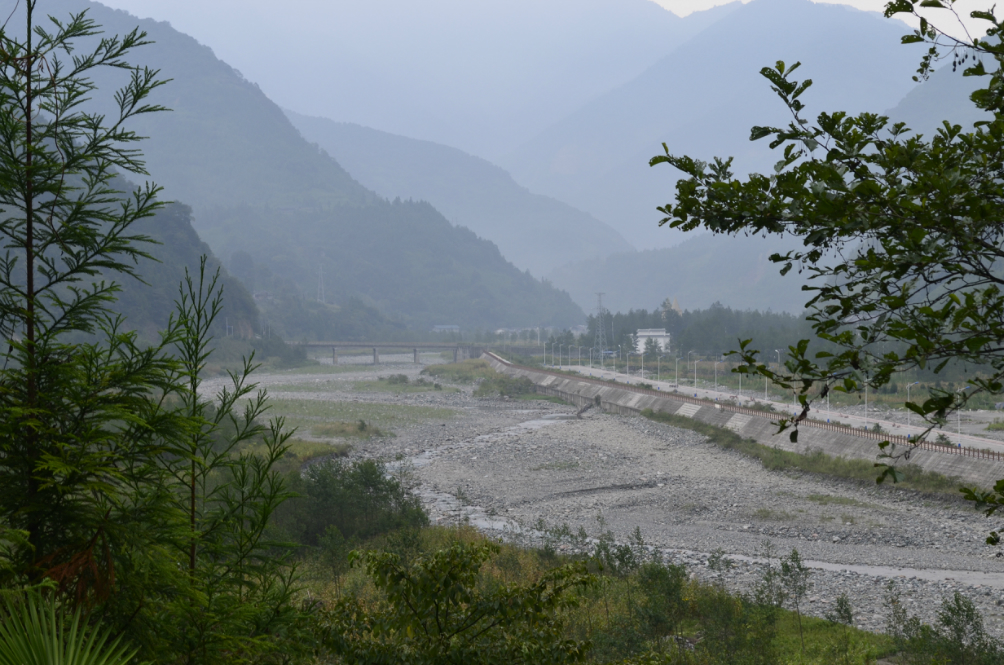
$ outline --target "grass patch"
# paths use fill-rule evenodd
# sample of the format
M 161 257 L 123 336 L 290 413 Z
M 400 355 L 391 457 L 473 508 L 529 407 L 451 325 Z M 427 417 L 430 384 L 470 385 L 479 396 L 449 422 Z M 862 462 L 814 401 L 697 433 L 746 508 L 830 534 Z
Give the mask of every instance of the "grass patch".
M 456 383 L 472 384 L 480 380 L 491 378 L 498 375 L 487 361 L 479 359 L 470 359 L 455 363 L 432 365 L 422 370 L 421 374 Z
M 754 513 L 754 517 L 767 521 L 785 521 L 793 519 L 794 515 L 785 511 L 777 511 L 763 507 L 758 509 Z
M 348 455 L 352 448 L 351 444 L 316 441 L 311 441 L 293 438 L 288 441 L 288 449 L 281 461 L 277 466 L 277 471 L 283 474 L 297 472 L 307 463 L 311 461 L 328 457 L 342 458 Z M 242 452 L 265 455 L 265 443 L 257 443 L 243 448 Z
M 705 435 L 712 442 L 724 448 L 734 450 L 760 460 L 765 468 L 772 470 L 794 470 L 874 483 L 878 474 L 873 462 L 866 460 L 835 457 L 817 450 L 800 453 L 791 452 L 763 445 L 750 439 L 745 439 L 732 431 L 689 418 L 653 411 L 647 409 L 642 412 L 643 417 L 676 427 L 693 430 Z M 958 489 L 965 483 L 960 479 L 926 471 L 914 465 L 897 466 L 903 477 L 896 487 L 931 493 L 959 496 Z
M 353 391 L 366 392 L 376 392 L 396 394 L 406 394 L 442 391 L 451 392 L 459 392 L 456 388 L 444 388 L 439 384 L 421 378 L 413 382 L 405 382 L 385 380 L 382 377 L 376 380 L 361 381 L 352 383 Z
M 508 397 L 517 397 L 530 394 L 535 394 L 536 386 L 532 381 L 525 377 L 511 377 L 496 372 L 494 376 L 482 380 L 474 392 L 474 397 L 493 397 L 497 396 Z
M 318 375 L 352 373 L 378 371 L 385 369 L 380 366 L 368 365 L 361 364 L 357 365 L 313 364 L 295 368 L 270 371 L 268 373 L 277 375 L 288 374 L 301 374 Z
M 321 437 L 332 437 L 366 439 L 388 436 L 388 434 L 376 427 L 371 425 L 361 419 L 355 422 L 334 422 L 317 425 L 311 428 L 311 432 L 314 436 Z
M 995 418 L 993 422 L 988 424 L 986 428 L 987 431 L 1004 431 L 1004 422 L 1000 421 L 1001 420 Z
M 452 420 L 455 416 L 455 412 L 449 409 L 408 405 L 374 404 L 368 403 L 286 399 L 271 399 L 270 414 L 284 416 L 290 425 L 312 427 L 320 421 L 356 423 L 363 419 L 368 425 L 377 427 L 385 431 L 390 431 L 396 426 L 402 426 L 423 422 Z
M 864 507 L 875 507 L 871 505 L 852 498 L 822 494 L 811 494 L 804 497 L 808 500 L 823 505 L 834 505 Z

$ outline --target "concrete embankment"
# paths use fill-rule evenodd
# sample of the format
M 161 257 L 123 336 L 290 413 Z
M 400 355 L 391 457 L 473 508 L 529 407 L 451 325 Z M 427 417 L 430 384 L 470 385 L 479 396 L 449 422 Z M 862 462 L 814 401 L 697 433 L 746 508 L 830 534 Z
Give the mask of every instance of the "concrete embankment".
M 515 365 L 489 353 L 483 356 L 497 371 L 513 376 L 524 376 L 535 384 L 538 393 L 555 396 L 581 407 L 598 400 L 599 408 L 605 411 L 636 415 L 645 409 L 691 418 L 709 424 L 730 429 L 740 435 L 768 446 L 799 453 L 817 449 L 829 455 L 875 461 L 879 452 L 878 444 L 882 437 L 871 433 L 856 434 L 854 430 L 821 424 L 804 423 L 800 426 L 797 444 L 791 442 L 788 432 L 777 434 L 776 415 L 756 412 L 750 409 L 657 392 Z M 1004 477 L 1004 461 L 989 458 L 979 451 L 947 449 L 943 451 L 927 443 L 930 448 L 913 448 L 908 462 L 925 470 L 961 479 L 965 482 L 988 488 Z M 894 451 L 903 452 L 905 445 L 901 442 Z

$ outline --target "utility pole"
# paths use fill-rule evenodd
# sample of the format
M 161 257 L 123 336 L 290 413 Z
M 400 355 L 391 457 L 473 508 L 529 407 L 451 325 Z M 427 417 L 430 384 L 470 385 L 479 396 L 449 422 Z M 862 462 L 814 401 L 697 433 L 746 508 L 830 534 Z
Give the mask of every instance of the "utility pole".
M 601 370 L 603 367 L 603 359 L 607 344 L 607 340 L 605 332 L 605 315 L 606 311 L 602 303 L 603 292 L 597 292 L 597 320 L 596 333 L 594 342 L 594 346 L 598 349 L 601 361 Z

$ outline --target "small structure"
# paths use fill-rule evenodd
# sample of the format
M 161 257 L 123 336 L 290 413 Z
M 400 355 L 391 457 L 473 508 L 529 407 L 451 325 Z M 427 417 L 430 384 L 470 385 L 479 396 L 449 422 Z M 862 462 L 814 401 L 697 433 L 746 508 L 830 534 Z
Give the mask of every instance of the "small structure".
M 669 352 L 671 347 L 671 335 L 664 329 L 638 329 L 635 336 L 636 348 L 636 353 L 644 353 L 646 344 L 649 339 L 655 340 L 658 345 L 660 352 Z
M 461 328 L 457 325 L 434 325 L 432 331 L 432 332 L 437 333 L 459 333 Z

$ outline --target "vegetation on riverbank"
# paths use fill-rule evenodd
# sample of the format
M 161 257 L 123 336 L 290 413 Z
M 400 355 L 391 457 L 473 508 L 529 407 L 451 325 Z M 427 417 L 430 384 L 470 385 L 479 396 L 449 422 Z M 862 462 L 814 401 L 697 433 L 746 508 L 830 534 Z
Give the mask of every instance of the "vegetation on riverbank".
M 802 454 L 767 446 L 742 437 L 733 431 L 689 418 L 646 409 L 641 414 L 650 420 L 698 432 L 720 447 L 736 451 L 761 461 L 765 468 L 776 470 L 793 470 L 873 483 L 876 477 L 874 463 L 866 460 L 831 456 L 819 450 L 808 450 Z M 962 481 L 958 478 L 948 477 L 921 469 L 913 464 L 898 467 L 903 476 L 896 487 L 923 492 L 947 495 L 958 497 Z

